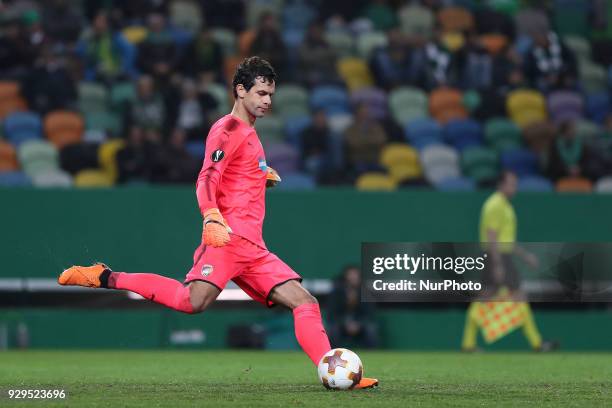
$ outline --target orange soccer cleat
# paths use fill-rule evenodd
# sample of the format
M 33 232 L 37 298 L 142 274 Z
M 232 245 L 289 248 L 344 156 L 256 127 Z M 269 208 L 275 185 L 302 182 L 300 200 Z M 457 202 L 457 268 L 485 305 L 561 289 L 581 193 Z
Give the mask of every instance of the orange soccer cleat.
M 365 389 L 377 387 L 379 383 L 377 379 L 363 377 L 360 381 L 354 388 L 355 389 Z
M 104 272 L 108 271 L 107 276 L 111 270 L 104 263 L 98 263 L 88 267 L 80 266 L 73 266 L 63 271 L 58 280 L 59 285 L 71 285 L 97 288 L 102 287 L 106 287 L 106 282 L 109 276 L 103 277 L 102 276 Z

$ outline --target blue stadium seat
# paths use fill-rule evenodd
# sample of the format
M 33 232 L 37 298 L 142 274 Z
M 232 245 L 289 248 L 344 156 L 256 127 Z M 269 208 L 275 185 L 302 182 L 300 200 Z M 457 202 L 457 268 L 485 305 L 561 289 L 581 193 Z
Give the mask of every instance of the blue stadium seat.
M 32 139 L 42 139 L 42 122 L 40 117 L 38 114 L 31 112 L 15 112 L 6 117 L 4 121 L 4 133 L 6 138 L 16 147 L 23 142 Z
M 539 173 L 538 168 L 538 159 L 535 153 L 526 149 L 515 149 L 502 152 L 501 157 L 502 168 L 513 171 L 520 177 L 531 175 L 536 175 Z
M 456 178 L 450 178 L 444 179 L 439 182 L 435 184 L 436 189 L 440 191 L 447 191 L 445 192 L 454 191 L 473 191 L 476 189 L 476 185 L 473 179 L 462 177 L 458 177 Z
M 587 96 L 586 109 L 589 118 L 594 121 L 598 123 L 602 124 L 608 114 L 612 109 L 609 92 L 602 92 L 591 94 Z
M 452 120 L 447 123 L 444 129 L 444 137 L 447 142 L 456 148 L 461 151 L 467 147 L 478 146 L 482 145 L 483 134 L 482 127 L 477 121 L 470 119 L 460 119 L 458 120 Z
M 405 128 L 405 136 L 407 141 L 412 145 L 418 149 L 422 149 L 430 145 L 442 144 L 443 136 L 442 127 L 435 120 L 423 118 L 425 119 L 417 119 L 409 122 Z
M 281 175 L 282 182 L 278 185 L 278 189 L 283 190 L 311 190 L 316 188 L 316 183 L 313 177 L 309 175 L 302 173 L 295 172 Z
M 522 192 L 550 192 L 554 191 L 554 187 L 552 183 L 549 179 L 539 176 L 527 176 L 519 179 L 518 184 L 518 190 Z
M 302 143 L 301 137 L 301 133 L 311 124 L 312 120 L 310 116 L 296 116 L 298 117 L 293 117 L 285 121 L 285 135 L 287 142 L 297 149 L 301 149 Z
M 320 86 L 314 88 L 311 94 L 311 98 L 310 102 L 313 109 L 324 109 L 328 115 L 343 113 L 350 113 L 349 96 L 344 88 L 336 86 Z
M 7 187 L 20 187 L 31 186 L 32 183 L 29 177 L 25 173 L 17 171 L 12 172 L 0 172 L 0 186 Z

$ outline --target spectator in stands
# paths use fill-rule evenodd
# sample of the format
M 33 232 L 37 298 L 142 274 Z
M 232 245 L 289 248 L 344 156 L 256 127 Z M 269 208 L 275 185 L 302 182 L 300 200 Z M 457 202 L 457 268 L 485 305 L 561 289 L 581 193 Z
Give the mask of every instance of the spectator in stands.
M 153 169 L 152 170 L 151 181 L 161 183 L 193 183 L 196 179 L 201 166 L 201 160 L 196 159 L 188 153 L 185 147 L 186 133 L 182 128 L 175 128 L 171 133 L 168 141 L 159 149 L 154 157 Z
M 380 47 L 374 50 L 370 64 L 377 86 L 388 90 L 395 87 L 406 85 L 415 82 L 418 74 L 424 68 L 420 66 L 422 59 L 417 58 L 413 58 L 413 52 L 407 44 L 404 37 L 399 29 L 392 29 L 387 32 L 388 45 L 384 47 Z
M 165 18 L 162 14 L 155 13 L 148 15 L 148 33 L 145 39 L 138 47 L 138 67 L 141 71 L 149 74 L 153 76 L 158 80 L 163 80 L 167 79 L 177 66 L 178 60 L 178 52 L 177 47 L 171 34 L 166 28 L 166 22 Z
M 203 28 L 189 46 L 183 58 L 182 66 L 184 71 L 193 77 L 199 73 L 213 73 L 216 79 L 222 79 L 223 57 L 223 51 L 220 44 L 214 38 L 210 30 Z
M 420 70 L 418 83 L 426 89 L 430 90 L 442 86 L 454 86 L 459 82 L 459 78 L 462 68 L 455 52 L 462 47 L 463 38 L 460 33 L 456 33 L 444 34 L 440 27 L 437 27 L 434 32 L 434 36 L 414 58 L 420 58 L 423 62 L 418 62 Z
M 59 49 L 55 48 L 45 47 L 34 68 L 31 70 L 22 84 L 22 92 L 28 102 L 28 106 L 39 113 L 44 114 L 52 110 L 73 108 L 75 105 L 77 94 L 75 83 L 67 67 L 65 55 Z
M 21 79 L 26 76 L 28 71 L 35 61 L 37 50 L 31 45 L 26 32 L 22 24 L 16 19 L 10 19 L 2 25 L 0 40 L 0 77 L 10 79 Z
M 303 42 L 298 51 L 298 63 L 300 76 L 304 81 L 307 86 L 315 86 L 325 82 L 331 82 L 338 80 L 337 69 L 336 70 L 337 56 L 335 50 L 330 47 L 323 35 L 323 27 L 320 23 L 316 22 L 309 26 Z
M 77 50 L 78 55 L 82 58 L 85 66 L 85 79 L 89 80 L 112 81 L 122 76 L 126 76 L 132 78 L 136 76 L 135 66 L 134 68 L 135 49 L 123 36 L 121 32 L 116 30 L 111 30 L 108 15 L 104 12 L 100 12 L 94 17 L 92 27 L 84 35 L 78 45 Z
M 117 162 L 119 173 L 118 181 L 121 183 L 130 182 L 146 182 L 151 180 L 157 155 L 159 154 L 161 139 L 159 132 L 155 130 L 146 130 L 137 126 L 132 126 L 129 131 L 126 146 L 117 153 Z
M 347 343 L 354 347 L 375 348 L 378 344 L 378 332 L 374 317 L 374 303 L 361 302 L 361 276 L 359 268 L 353 265 L 349 265 L 344 268 L 340 276 L 335 283 L 334 288 L 329 298 L 330 302 L 328 310 L 330 321 L 335 322 L 329 329 L 330 339 L 333 347 L 346 347 Z
M 139 78 L 137 85 L 137 97 L 128 110 L 127 122 L 129 127 L 137 127 L 143 129 L 151 129 L 157 131 L 161 131 L 164 127 L 166 119 L 166 113 L 161 95 L 155 91 L 153 79 L 149 75 L 144 75 Z
M 569 48 L 565 46 L 557 34 L 551 31 L 547 33 L 542 33 L 538 34 L 533 37 L 534 42 L 526 57 L 525 64 L 525 70 L 527 78 L 532 85 L 544 92 L 557 88 L 574 88 L 577 76 L 577 63 L 574 55 Z
M 303 166 L 307 172 L 313 175 L 319 180 L 329 166 L 330 160 L 330 146 L 331 132 L 329 128 L 327 116 L 324 110 L 321 109 L 314 112 L 312 118 L 312 124 L 303 130 L 301 137 L 301 146 Z
M 44 2 L 44 6 L 42 14 L 42 20 L 44 31 L 50 38 L 54 42 L 61 43 L 67 46 L 73 45 L 77 42 L 83 26 L 83 20 L 79 14 L 74 10 L 71 4 L 68 0 L 50 0 Z
M 345 130 L 344 137 L 346 156 L 350 168 L 358 174 L 369 170 L 378 168 L 378 162 L 381 149 L 387 141 L 387 136 L 382 126 L 369 115 L 367 104 L 359 104 L 356 108 L 354 122 Z
M 178 107 L 178 113 L 176 121 L 176 127 L 190 138 L 195 139 L 203 133 L 203 129 L 206 122 L 206 113 L 199 99 L 197 84 L 192 79 L 185 79 L 182 84 L 182 98 Z M 172 133 L 178 135 L 176 130 Z M 177 146 L 176 142 L 173 146 Z
M 274 14 L 270 13 L 263 13 L 260 18 L 259 25 L 249 51 L 249 55 L 256 55 L 270 62 L 275 68 L 278 75 L 282 77 L 282 73 L 285 72 L 287 60 L 287 52 L 286 47 L 279 30 L 277 20 Z
M 559 133 L 556 139 L 551 145 L 549 156 L 548 173 L 553 180 L 557 180 L 564 177 L 574 177 L 585 176 L 584 168 L 589 159 L 586 147 L 581 139 L 576 134 L 574 121 L 565 121 L 560 124 L 559 129 Z

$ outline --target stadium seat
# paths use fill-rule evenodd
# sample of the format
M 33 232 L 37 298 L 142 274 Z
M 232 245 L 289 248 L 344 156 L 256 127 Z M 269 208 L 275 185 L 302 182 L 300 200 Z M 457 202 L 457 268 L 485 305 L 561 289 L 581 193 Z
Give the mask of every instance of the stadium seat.
M 363 104 L 367 105 L 369 115 L 378 120 L 382 120 L 388 115 L 388 109 L 387 96 L 384 90 L 379 88 L 369 87 L 352 91 L 350 95 L 350 100 L 354 107 L 359 104 Z
M 444 128 L 444 137 L 445 141 L 453 146 L 460 151 L 468 147 L 474 146 L 478 146 L 482 144 L 482 129 L 480 125 L 477 121 L 470 119 L 466 119 L 462 120 L 452 120 L 448 122 Z
M 237 67 L 244 58 L 241 56 L 231 56 L 224 58 L 223 66 L 223 73 L 224 79 L 226 83 L 231 84 Z
M 14 146 L 7 142 L 0 139 L 0 172 L 16 171 L 19 167 L 17 159 L 17 155 Z
M 42 122 L 38 114 L 31 112 L 14 112 L 7 116 L 4 121 L 4 135 L 13 145 L 17 146 L 25 141 L 34 139 L 34 140 L 42 138 Z
M 216 42 L 218 42 L 221 47 L 223 51 L 224 56 L 229 57 L 227 56 L 235 55 L 237 51 L 237 39 L 236 35 L 232 30 L 224 28 L 219 27 L 211 29 L 212 36 Z
M 551 123 L 546 121 L 542 121 L 540 122 L 533 122 L 531 123 L 523 129 L 523 138 L 526 144 L 532 151 L 540 153 L 547 153 L 551 144 L 555 138 L 557 133 L 557 127 Z
M 510 92 L 506 101 L 506 105 L 509 117 L 521 128 L 538 121 L 543 121 L 547 119 L 547 115 L 545 101 L 543 95 L 538 91 L 527 89 L 521 89 Z
M 300 151 L 302 144 L 302 133 L 307 127 L 311 125 L 312 121 L 310 115 L 299 116 L 290 118 L 289 120 L 285 120 L 285 128 L 284 132 L 286 141 Z
M 20 87 L 18 81 L 0 81 L 0 100 L 4 100 L 16 98 L 20 97 Z
M 568 48 L 575 54 L 576 58 L 580 61 L 587 61 L 591 60 L 591 46 L 589 42 L 586 38 L 580 36 L 571 35 L 563 37 L 563 41 Z
M 194 35 L 198 33 L 203 25 L 200 5 L 197 2 L 188 0 L 174 0 L 169 4 L 170 20 L 172 25 L 188 32 Z
M 328 119 L 328 124 L 330 129 L 332 133 L 338 135 L 342 135 L 347 128 L 352 124 L 354 119 L 352 115 L 347 113 L 341 114 L 335 114 L 331 115 Z
M 435 188 L 440 191 L 450 192 L 469 191 L 475 191 L 476 187 L 474 180 L 464 177 L 448 177 L 450 178 L 445 178 L 435 183 Z
M 402 164 L 391 166 L 388 170 L 389 175 L 395 182 L 399 183 L 403 183 L 421 179 L 423 173 L 420 166 L 417 162 L 413 164 Z
M 297 172 L 292 173 L 282 174 L 281 177 L 282 181 L 275 187 L 279 190 L 292 190 L 312 190 L 316 188 L 316 183 L 313 177 L 309 175 L 303 173 Z
M 0 186 L 5 187 L 26 187 L 32 184 L 31 180 L 24 172 L 16 171 L 10 171 L 4 172 L 0 171 Z
M 575 131 L 577 136 L 584 140 L 593 139 L 603 135 L 603 129 L 595 123 L 587 120 L 579 120 L 575 122 Z
M 39 173 L 46 173 L 44 172 L 59 170 L 59 156 L 57 148 L 52 144 L 46 141 L 33 140 L 22 143 L 17 150 L 17 156 L 21 167 L 26 174 L 31 177 Z
M 105 142 L 100 145 L 98 151 L 98 163 L 101 168 L 110 178 L 114 182 L 117 180 L 119 172 L 116 158 L 119 151 L 125 147 L 125 141 L 121 139 L 113 139 Z M 197 158 L 201 160 L 203 154 Z M 196 142 L 198 143 L 203 146 L 203 142 Z M 203 147 L 201 152 L 203 153 Z
M 405 125 L 409 122 L 415 119 L 428 118 L 428 98 L 426 93 L 419 89 L 406 87 L 400 87 L 392 90 L 389 95 L 389 107 L 392 116 L 398 124 Z
M 587 95 L 586 106 L 587 116 L 592 120 L 600 124 L 602 124 L 610 111 L 612 111 L 612 105 L 610 99 L 610 95 L 605 91 L 601 91 Z
M 554 191 L 554 187 L 551 181 L 544 177 L 532 175 L 519 178 L 518 183 L 518 191 L 525 192 L 550 192 Z
M 335 51 L 337 55 L 341 58 L 353 57 L 355 54 L 355 41 L 353 37 L 349 33 L 342 31 L 332 31 L 328 30 L 325 34 L 325 38 L 329 45 Z
M 303 87 L 298 85 L 288 84 L 278 86 L 274 95 L 273 108 L 274 112 L 280 116 L 287 119 L 294 116 L 301 116 L 309 114 L 308 95 L 308 91 Z
M 601 91 L 603 89 L 607 89 L 608 82 L 607 73 L 604 68 L 594 63 L 588 61 L 584 61 L 579 68 L 581 82 L 584 89 L 587 93 L 592 93 Z
M 78 106 L 80 111 L 85 114 L 89 112 L 104 111 L 108 109 L 109 95 L 108 91 L 103 85 L 92 82 L 82 82 L 78 84 Z
M 366 87 L 370 87 L 374 85 L 374 81 L 371 73 L 366 61 L 359 58 L 347 57 L 339 60 L 337 64 L 337 69 L 340 76 L 345 83 L 348 89 L 352 91 Z
M 515 150 L 508 150 L 501 153 L 501 164 L 504 169 L 513 171 L 515 173 L 520 177 L 531 175 L 538 175 L 538 159 L 534 152 L 526 149 L 517 149 Z
M 116 111 L 121 112 L 126 108 L 129 103 L 133 102 L 136 98 L 136 92 L 134 84 L 131 82 L 121 82 L 113 85 L 110 92 L 110 98 L 111 108 Z
M 121 136 L 123 128 L 122 117 L 118 114 L 116 114 L 109 111 L 95 111 L 87 114 L 85 120 L 87 130 L 95 130 L 110 134 L 112 136 L 117 137 Z
M 355 184 L 356 188 L 361 191 L 391 191 L 396 190 L 397 184 L 395 180 L 388 175 L 382 173 L 372 172 L 368 172 L 370 173 L 365 173 L 358 177 Z
M 468 32 L 474 29 L 474 20 L 472 14 L 466 9 L 459 7 L 446 7 L 437 12 L 437 19 L 443 31 L 448 32 Z
M 398 17 L 401 31 L 405 34 L 411 36 L 421 36 L 427 39 L 431 37 L 434 25 L 434 16 L 431 10 L 416 3 L 409 3 L 409 4 L 401 8 L 398 13 Z
M 282 12 L 283 27 L 291 27 L 296 30 L 306 31 L 311 22 L 315 19 L 317 15 L 314 8 L 307 1 L 294 1 L 290 2 L 285 2 Z
M 318 86 L 313 89 L 310 95 L 310 104 L 313 109 L 324 109 L 328 115 L 340 113 L 350 113 L 348 94 L 343 88 L 336 86 Z
M 386 47 L 387 43 L 387 37 L 385 33 L 376 31 L 371 32 L 365 32 L 358 36 L 356 44 L 358 55 L 365 60 L 369 60 L 370 56 L 375 49 L 381 47 Z
M 255 128 L 260 139 L 263 145 L 265 146 L 272 143 L 272 144 L 282 142 L 284 141 L 284 125 L 283 121 L 280 117 L 273 115 L 268 115 L 264 117 L 257 120 Z
M 114 184 L 114 180 L 110 174 L 101 170 L 87 169 L 88 170 L 83 170 L 76 174 L 73 181 L 75 187 L 82 188 L 103 188 L 112 187 Z
M 484 49 L 486 49 L 489 54 L 493 55 L 497 55 L 506 49 L 508 43 L 508 39 L 505 35 L 494 33 L 489 33 L 491 34 L 486 34 L 479 37 L 479 42 Z
M 570 35 L 585 36 L 589 34 L 589 29 L 590 25 L 589 20 L 589 16 L 590 8 L 589 3 L 582 0 L 554 0 L 552 9 L 553 11 L 553 21 L 556 31 L 560 34 L 565 36 Z
M 579 177 L 566 177 L 568 178 L 563 178 L 557 181 L 556 186 L 556 191 L 566 193 L 589 193 L 593 191 L 593 186 L 590 180 L 585 178 Z
M 146 37 L 148 33 L 147 29 L 142 26 L 130 26 L 123 29 L 122 33 L 128 42 L 134 45 L 137 45 L 143 41 Z
M 453 119 L 463 119 L 469 116 L 463 104 L 462 94 L 459 90 L 452 88 L 442 87 L 434 90 L 430 93 L 429 100 L 429 109 L 432 117 L 436 119 L 440 123 L 444 124 Z
M 456 178 L 461 176 L 459 164 L 459 156 L 456 150 L 449 146 L 443 145 L 433 145 L 425 148 L 421 151 L 420 160 L 423 167 L 423 171 L 427 180 L 434 185 L 440 181 L 447 178 Z
M 207 85 L 206 91 L 214 98 L 218 105 L 217 108 L 217 112 L 223 114 L 227 113 L 230 109 L 230 92 L 228 88 L 223 85 L 216 83 L 211 83 Z
M 27 110 L 27 103 L 21 96 L 19 83 L 14 81 L 0 81 L 0 120 L 4 119 L 5 117 L 14 112 L 23 111 Z
M 68 188 L 72 187 L 73 183 L 72 177 L 67 173 L 58 169 L 53 171 L 45 172 L 38 173 L 32 176 L 32 183 L 35 187 L 44 188 Z
M 44 127 L 45 133 L 48 139 L 59 148 L 71 143 L 79 142 L 82 138 L 84 127 L 83 119 L 79 114 L 68 111 L 53 111 L 44 116 Z
M 471 147 L 466 149 L 462 152 L 461 161 L 462 172 L 474 180 L 477 184 L 485 183 L 489 183 L 495 180 L 499 172 L 499 164 L 497 152 L 491 149 L 480 147 Z
M 443 133 L 442 128 L 436 121 L 429 119 L 418 119 L 409 122 L 405 128 L 405 132 L 406 140 L 412 145 L 418 149 L 422 149 L 430 145 L 442 144 L 443 138 Z
M 504 118 L 492 118 L 485 123 L 484 134 L 485 139 L 488 145 L 499 152 L 510 149 L 515 149 L 521 147 L 521 131 L 516 125 L 516 124 Z
M 612 194 L 612 176 L 607 176 L 609 177 L 604 177 L 599 179 L 596 183 L 594 189 L 595 192 L 600 193 Z
M 577 92 L 564 90 L 552 92 L 548 95 L 548 110 L 552 120 L 556 123 L 560 123 L 568 120 L 572 121 L 580 118 L 583 116 L 584 104 L 583 97 Z
M 414 148 L 402 143 L 389 143 L 383 147 L 380 157 L 380 164 L 386 168 L 401 165 L 419 165 L 418 153 Z
M 286 143 L 276 143 L 274 144 L 270 144 L 266 146 L 266 161 L 268 165 L 272 167 L 281 175 L 291 173 L 298 171 L 300 160 L 300 152 L 292 146 Z

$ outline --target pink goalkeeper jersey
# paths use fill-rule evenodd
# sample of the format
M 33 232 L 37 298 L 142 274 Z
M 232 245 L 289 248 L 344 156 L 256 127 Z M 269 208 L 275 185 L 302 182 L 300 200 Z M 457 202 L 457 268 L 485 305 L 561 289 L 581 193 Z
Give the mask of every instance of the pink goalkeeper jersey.
M 254 128 L 236 117 L 228 114 L 217 121 L 211 128 L 207 138 L 204 161 L 196 185 L 196 193 L 200 209 L 202 213 L 211 208 L 218 208 L 235 234 L 239 235 L 264 248 L 262 230 L 265 213 L 265 197 L 267 166 L 262 145 Z

